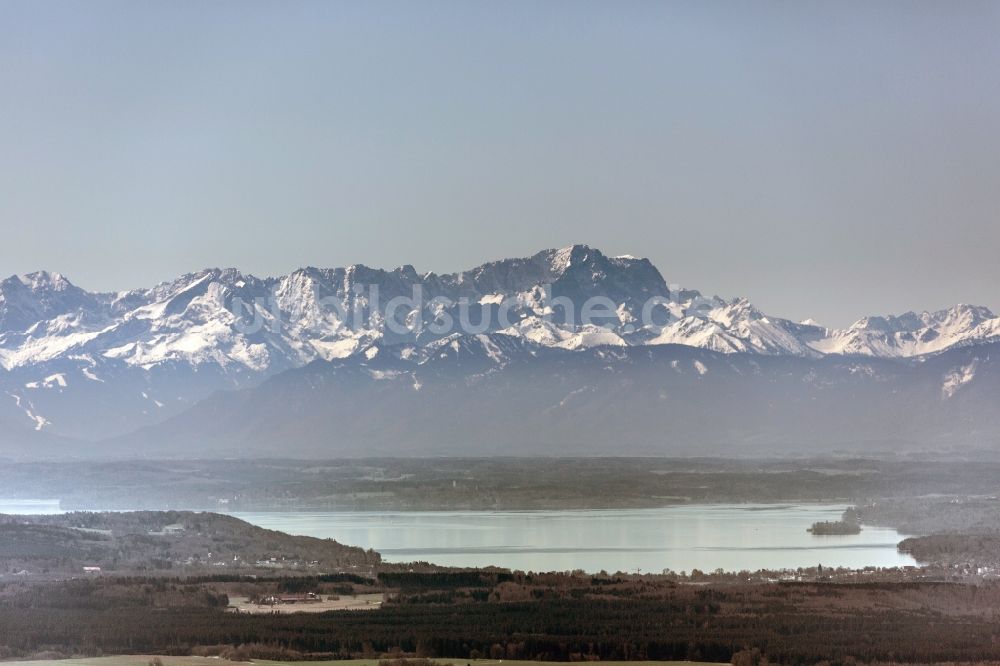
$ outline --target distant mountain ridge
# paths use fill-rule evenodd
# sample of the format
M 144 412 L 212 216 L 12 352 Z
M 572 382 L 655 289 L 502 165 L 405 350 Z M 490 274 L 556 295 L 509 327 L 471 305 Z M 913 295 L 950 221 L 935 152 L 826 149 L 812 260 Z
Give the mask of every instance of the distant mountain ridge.
M 1000 443 L 1000 343 L 960 348 L 918 359 L 885 359 L 831 355 L 815 358 L 718 352 L 681 345 L 600 347 L 578 350 L 545 347 L 501 333 L 440 340 L 419 357 L 404 353 L 406 348 L 376 345 L 366 354 L 309 365 L 273 376 L 252 389 L 216 393 L 181 415 L 110 442 L 107 451 L 120 455 L 141 450 L 145 455 L 191 457 L 207 451 L 226 457 L 268 457 L 277 454 L 317 458 L 351 457 L 544 455 L 557 456 L 704 455 L 769 456 L 995 449 Z
M 57 437 L 96 440 L 123 435 L 181 414 L 217 391 L 253 388 L 268 378 L 316 363 L 370 362 L 375 355 L 396 354 L 405 363 L 422 363 L 453 345 L 481 344 L 501 350 L 513 344 L 525 358 L 536 358 L 546 350 L 576 352 L 607 348 L 637 349 L 676 345 L 753 358 L 821 359 L 830 355 L 905 360 L 1000 341 L 1000 319 L 985 307 L 962 305 L 938 312 L 864 318 L 845 329 L 829 329 L 810 322 L 800 323 L 764 314 L 745 299 L 726 300 L 670 287 L 649 259 L 608 256 L 583 244 L 500 260 L 455 274 L 419 273 L 409 265 L 386 271 L 360 265 L 331 269 L 305 268 L 277 278 L 260 278 L 232 269 L 206 269 L 150 288 L 113 293 L 88 293 L 57 273 L 39 272 L 0 281 L 0 419 L 21 442 L 26 430 Z M 599 323 L 579 322 L 580 307 L 573 312 L 552 305 L 556 300 L 578 306 L 589 299 L 605 303 Z M 475 330 L 435 330 L 435 324 L 449 318 L 457 322 L 464 316 Z M 416 289 L 422 294 L 418 310 L 407 309 Z M 361 312 L 366 316 L 360 323 L 347 315 Z M 396 324 L 415 325 L 400 333 Z M 403 304 L 390 313 L 394 299 Z

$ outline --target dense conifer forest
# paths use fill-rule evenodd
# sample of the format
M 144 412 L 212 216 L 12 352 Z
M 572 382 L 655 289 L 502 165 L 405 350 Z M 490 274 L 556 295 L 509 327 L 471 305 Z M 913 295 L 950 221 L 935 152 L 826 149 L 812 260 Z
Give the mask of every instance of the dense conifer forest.
M 931 662 L 1000 659 L 996 610 L 1000 605 L 1000 584 L 969 585 L 924 583 L 711 585 L 679 584 L 652 577 L 505 574 L 494 572 L 455 572 L 446 574 L 389 574 L 375 582 L 361 578 L 298 579 L 293 587 L 346 591 L 378 588 L 386 592 L 388 601 L 380 610 L 284 615 L 249 615 L 227 611 L 228 592 L 259 586 L 284 587 L 279 578 L 272 581 L 221 577 L 194 579 L 95 579 L 46 584 L 7 584 L 0 588 L 0 654 L 3 658 L 115 654 L 232 654 L 317 659 L 402 655 L 466 659 L 479 657 L 557 660 L 681 660 L 728 661 L 741 650 L 757 650 L 773 663 L 878 661 Z

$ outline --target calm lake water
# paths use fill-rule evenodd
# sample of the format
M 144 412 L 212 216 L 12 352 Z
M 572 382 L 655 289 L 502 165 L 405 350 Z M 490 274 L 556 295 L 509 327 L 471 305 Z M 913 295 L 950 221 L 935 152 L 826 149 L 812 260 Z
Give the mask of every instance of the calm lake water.
M 677 571 L 798 568 L 820 564 L 833 567 L 895 566 L 916 564 L 913 559 L 895 550 L 902 537 L 893 529 L 867 527 L 857 536 L 814 536 L 805 531 L 815 521 L 839 519 L 845 505 L 732 505 L 708 504 L 633 510 L 578 510 L 489 512 L 479 511 L 391 512 L 252 512 L 232 514 L 258 526 L 294 534 L 326 538 L 379 551 L 388 562 L 424 560 L 447 566 L 499 566 L 533 571 L 599 570 L 658 572 L 667 568 Z M 61 514 L 59 500 L 0 500 L 0 514 Z
M 63 513 L 61 509 L 59 500 L 44 500 L 24 499 L 20 500 L 16 499 L 0 499 L 0 514 L 27 515 L 51 515 Z
M 399 562 L 423 560 L 446 566 L 499 566 L 523 570 L 546 571 L 582 569 L 591 573 L 602 570 L 658 572 L 666 568 L 676 571 L 798 568 L 820 564 L 833 567 L 895 566 L 916 564 L 913 559 L 896 551 L 896 544 L 903 538 L 893 529 L 865 527 L 859 535 L 837 536 L 813 536 L 805 530 L 815 521 L 840 519 L 844 505 L 692 505 L 642 510 L 519 511 L 513 512 L 452 511 L 444 512 L 272 512 L 236 513 L 237 517 L 257 525 L 294 534 L 326 538 L 379 551 L 387 561 Z

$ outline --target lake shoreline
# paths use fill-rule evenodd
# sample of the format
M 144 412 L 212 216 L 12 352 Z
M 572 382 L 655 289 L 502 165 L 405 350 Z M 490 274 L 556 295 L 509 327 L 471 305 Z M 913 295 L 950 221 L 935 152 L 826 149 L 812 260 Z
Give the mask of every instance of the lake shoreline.
M 917 562 L 895 548 L 903 536 L 891 528 L 869 527 L 857 535 L 831 537 L 808 534 L 807 528 L 816 521 L 840 517 L 847 504 L 782 504 L 761 503 L 676 505 L 655 509 L 455 511 L 233 512 L 234 516 L 258 526 L 301 535 L 332 539 L 376 550 L 390 563 L 426 561 L 439 566 L 470 567 L 498 566 L 511 569 L 545 571 L 658 571 L 792 569 L 820 565 L 847 568 L 913 566 Z

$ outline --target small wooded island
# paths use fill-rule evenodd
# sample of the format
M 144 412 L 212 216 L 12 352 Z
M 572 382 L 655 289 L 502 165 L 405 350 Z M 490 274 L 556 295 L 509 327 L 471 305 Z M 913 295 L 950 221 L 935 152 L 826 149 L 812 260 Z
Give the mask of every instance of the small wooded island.
M 815 522 L 807 531 L 815 535 L 854 535 L 861 533 L 861 526 L 856 523 L 851 523 L 843 521 L 828 521 L 824 522 Z
M 861 527 L 856 510 L 854 507 L 846 509 L 840 521 L 824 521 L 815 523 L 806 530 L 814 535 L 855 535 L 861 533 Z

